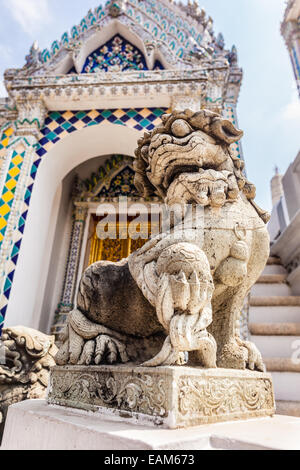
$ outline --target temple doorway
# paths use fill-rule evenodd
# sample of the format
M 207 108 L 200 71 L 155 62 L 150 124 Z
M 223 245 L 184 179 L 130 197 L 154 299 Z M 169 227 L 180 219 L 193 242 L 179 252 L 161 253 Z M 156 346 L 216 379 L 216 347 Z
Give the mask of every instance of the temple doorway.
M 69 218 L 59 222 L 65 224 L 64 231 L 57 228 L 57 232 L 61 231 L 61 240 L 68 240 L 64 247 L 64 253 L 60 253 L 60 258 L 64 258 L 64 273 L 62 277 L 62 264 L 59 268 L 61 272 L 54 276 L 56 280 L 60 279 L 59 283 L 55 283 L 56 294 L 57 304 L 53 306 L 55 310 L 55 318 L 53 323 L 52 332 L 58 334 L 65 322 L 68 314 L 75 306 L 80 279 L 84 270 L 92 264 L 100 260 L 115 262 L 127 257 L 146 243 L 152 235 L 158 233 L 160 225 L 159 198 L 144 199 L 138 194 L 134 184 L 133 158 L 125 155 L 112 155 L 103 157 L 98 157 L 84 163 L 73 170 L 66 178 L 68 185 L 68 194 L 62 204 L 70 206 L 62 212 L 61 218 Z M 157 210 L 153 212 L 153 203 L 157 203 Z M 103 234 L 104 236 L 99 235 L 99 226 Z M 56 245 L 61 244 L 57 238 Z

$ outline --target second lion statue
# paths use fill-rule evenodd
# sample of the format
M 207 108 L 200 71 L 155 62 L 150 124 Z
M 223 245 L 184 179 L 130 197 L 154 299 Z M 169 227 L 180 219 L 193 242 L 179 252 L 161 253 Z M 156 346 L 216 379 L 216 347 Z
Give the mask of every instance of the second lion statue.
M 118 263 L 100 261 L 90 266 L 84 273 L 80 284 L 76 309 L 69 314 L 68 324 L 62 335 L 63 344 L 56 358 L 57 364 L 89 365 L 94 364 L 135 362 L 150 367 L 164 365 L 179 365 L 186 364 L 208 368 L 218 367 L 264 371 L 261 354 L 253 343 L 241 340 L 239 332 L 239 319 L 245 298 L 263 270 L 269 255 L 269 236 L 265 225 L 269 216 L 254 203 L 255 187 L 246 178 L 243 172 L 244 162 L 232 154 L 230 146 L 244 135 L 231 122 L 208 110 L 197 111 L 173 111 L 162 117 L 162 124 L 139 140 L 135 162 L 135 186 L 144 197 L 158 195 L 172 211 L 173 221 L 169 230 L 152 238 L 140 249 Z

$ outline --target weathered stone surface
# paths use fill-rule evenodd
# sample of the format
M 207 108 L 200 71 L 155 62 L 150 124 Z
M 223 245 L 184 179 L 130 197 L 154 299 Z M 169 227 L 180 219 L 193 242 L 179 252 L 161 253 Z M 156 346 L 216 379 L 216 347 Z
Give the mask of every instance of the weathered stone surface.
M 274 397 L 271 376 L 266 373 L 220 369 L 208 369 L 185 367 L 160 367 L 156 368 L 136 367 L 129 365 L 120 366 L 75 366 L 53 367 L 51 376 L 48 399 L 49 404 L 100 412 L 100 416 L 119 417 L 130 422 L 144 424 L 153 424 L 168 428 L 177 428 L 224 421 L 229 420 L 239 420 L 262 416 L 272 416 L 275 412 Z
M 210 111 L 176 111 L 162 117 L 163 124 L 139 140 L 135 164 L 135 185 L 144 196 L 159 195 L 171 212 L 170 227 L 152 239 L 128 258 L 118 263 L 98 262 L 89 267 L 83 276 L 80 284 L 76 309 L 70 313 L 68 326 L 62 337 L 63 345 L 57 357 L 58 365 L 73 365 L 134 362 L 149 367 L 165 365 L 182 365 L 186 363 L 212 368 L 216 367 L 265 371 L 261 355 L 252 342 L 242 341 L 239 334 L 239 318 L 245 298 L 263 270 L 269 256 L 269 237 L 265 224 L 269 215 L 257 207 L 253 200 L 255 196 L 255 186 L 246 180 L 243 170 L 244 163 L 230 152 L 230 144 L 242 138 L 243 132 L 235 128 L 231 122 Z M 156 351 L 141 343 L 141 337 L 160 347 Z
M 45 397 L 48 383 L 50 368 L 55 365 L 54 357 L 57 352 L 57 348 L 54 343 L 54 337 L 46 335 L 38 331 L 24 327 L 4 328 L 0 343 L 0 356 L 3 360 L 3 363 L 0 362 L 0 443 L 1 441 L 8 407 L 17 402 L 29 399 L 40 399 Z

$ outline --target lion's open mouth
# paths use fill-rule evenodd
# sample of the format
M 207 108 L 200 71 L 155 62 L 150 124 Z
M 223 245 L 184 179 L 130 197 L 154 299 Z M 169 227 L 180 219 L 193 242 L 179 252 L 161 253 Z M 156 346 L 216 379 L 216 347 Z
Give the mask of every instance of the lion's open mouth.
M 174 164 L 176 165 L 171 165 L 166 169 L 166 173 L 164 179 L 163 184 L 166 189 L 183 173 L 198 173 L 201 167 L 197 165 L 193 164 L 189 165 L 178 165 Z
M 175 138 L 169 135 L 165 135 L 155 136 L 155 140 L 147 174 L 149 180 L 163 195 L 173 181 L 182 173 L 198 173 L 200 169 L 204 169 L 211 168 L 215 169 L 226 160 L 226 156 L 221 146 L 215 143 L 212 138 L 206 138 L 201 134 L 192 133 L 192 134 L 181 139 Z M 180 140 L 180 145 L 177 144 Z

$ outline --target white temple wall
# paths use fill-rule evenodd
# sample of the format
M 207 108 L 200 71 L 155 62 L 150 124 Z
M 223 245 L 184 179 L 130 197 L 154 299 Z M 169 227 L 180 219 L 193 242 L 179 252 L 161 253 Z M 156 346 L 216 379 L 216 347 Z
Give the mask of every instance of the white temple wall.
M 42 161 L 39 170 L 39 175 L 33 191 L 29 213 L 23 239 L 18 266 L 15 277 L 6 318 L 6 326 L 21 324 L 33 328 L 47 327 L 53 318 L 49 319 L 48 303 L 44 304 L 47 281 L 53 284 L 52 274 L 48 277 L 50 265 L 53 244 L 55 239 L 55 230 L 59 209 L 59 203 L 58 190 L 62 181 L 71 170 L 83 162 L 100 155 L 106 155 L 114 153 L 133 155 L 140 132 L 124 126 L 118 126 L 108 123 L 98 126 L 90 126 L 76 132 L 57 143 L 48 153 Z M 43 310 L 43 305 L 48 307 Z M 59 282 L 59 288 L 63 285 Z
M 46 285 L 39 328 L 41 331 L 50 332 L 51 324 L 53 320 L 53 315 L 60 299 L 63 280 L 65 273 L 65 269 L 68 253 L 69 243 L 72 226 L 72 205 L 70 199 L 70 195 L 72 180 L 69 174 L 60 185 L 55 197 L 53 207 L 50 225 L 53 223 L 55 233 L 53 245 L 51 247 L 51 236 L 48 236 L 49 242 L 49 250 L 51 253 L 51 259 Z M 57 209 L 57 200 L 58 202 L 58 212 Z

